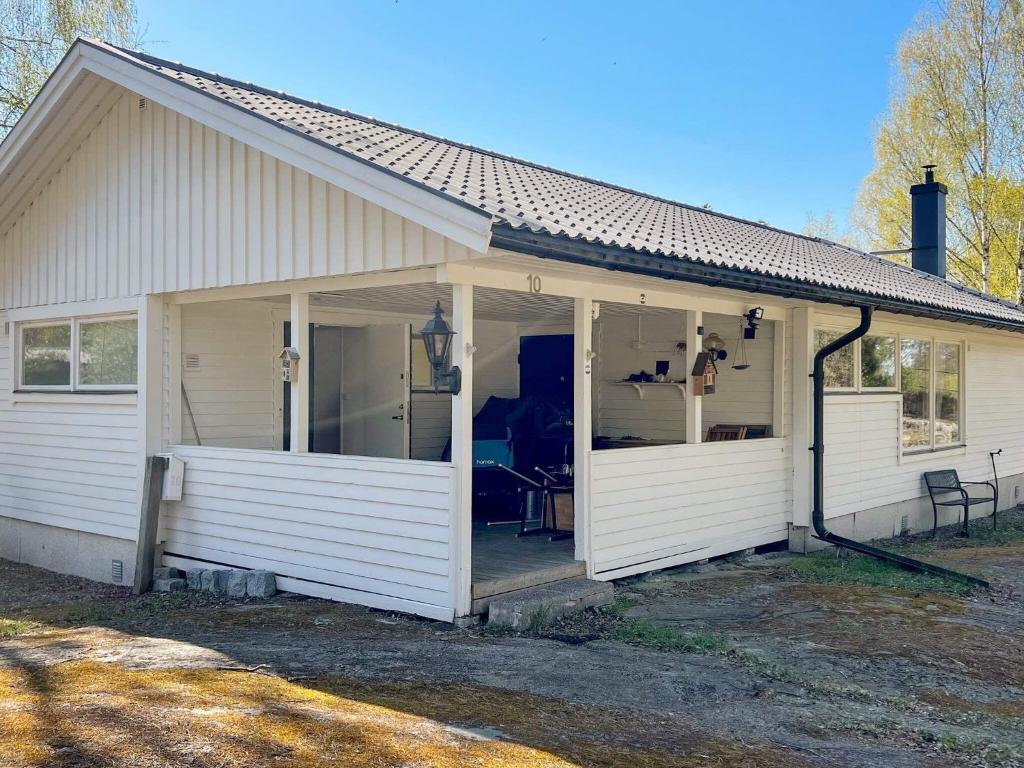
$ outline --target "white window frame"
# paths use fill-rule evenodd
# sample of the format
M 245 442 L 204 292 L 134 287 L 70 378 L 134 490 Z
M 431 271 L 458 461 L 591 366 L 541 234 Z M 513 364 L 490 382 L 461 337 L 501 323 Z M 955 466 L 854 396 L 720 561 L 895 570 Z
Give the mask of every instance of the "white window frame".
M 902 330 L 884 327 L 870 330 L 866 335 L 891 337 L 896 339 L 896 387 L 888 388 L 862 386 L 862 369 L 861 343 L 859 339 L 854 344 L 854 376 L 855 386 L 851 388 L 826 388 L 826 395 L 854 395 L 897 394 L 901 396 L 899 418 L 899 455 L 909 457 L 962 448 L 967 445 L 966 416 L 966 361 L 968 350 L 967 338 L 940 334 L 932 330 L 915 331 L 911 329 Z M 929 342 L 930 346 L 929 400 L 930 440 L 928 446 L 906 449 L 903 443 L 902 372 L 901 346 L 904 339 L 910 339 Z M 935 439 L 936 419 L 934 402 L 937 381 L 936 368 L 936 346 L 940 343 L 959 346 L 959 441 L 936 446 Z M 827 323 L 817 323 L 814 329 L 832 333 L 848 331 L 850 327 Z
M 80 384 L 80 329 L 82 325 L 94 323 L 130 320 L 136 322 L 136 347 L 138 356 L 138 316 L 136 312 L 76 317 L 65 317 L 18 322 L 16 328 L 13 361 L 16 372 L 17 392 L 24 393 L 100 393 L 137 393 L 139 384 L 116 384 L 86 385 Z M 36 327 L 52 327 L 70 325 L 70 382 L 66 385 L 33 385 L 24 383 L 24 376 L 22 353 L 24 346 L 23 338 L 25 329 Z M 138 357 L 136 367 L 136 379 L 138 379 Z
M 138 357 L 139 353 L 138 330 L 138 320 L 136 314 L 121 314 L 115 315 L 98 316 L 75 318 L 73 322 L 73 338 L 74 360 L 73 373 L 74 391 L 89 392 L 136 392 L 138 387 Z M 89 385 L 80 383 L 80 337 L 81 327 L 85 325 L 108 322 L 124 321 L 131 320 L 136 323 L 136 383 L 130 384 L 97 384 Z
M 75 372 L 75 326 L 72 318 L 62 318 L 51 320 L 20 323 L 17 326 L 15 360 L 17 368 L 17 391 L 50 392 L 66 392 L 73 391 Z M 70 338 L 69 355 L 69 383 L 65 385 L 28 385 L 23 382 L 24 366 L 22 352 L 24 348 L 24 335 L 26 330 L 34 328 L 46 328 L 60 326 L 68 326 Z

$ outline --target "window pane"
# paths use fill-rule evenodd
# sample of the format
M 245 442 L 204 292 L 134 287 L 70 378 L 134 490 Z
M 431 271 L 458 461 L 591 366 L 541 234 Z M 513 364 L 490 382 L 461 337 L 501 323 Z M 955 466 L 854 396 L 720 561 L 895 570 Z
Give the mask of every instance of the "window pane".
M 49 326 L 24 328 L 22 338 L 22 383 L 26 386 L 70 386 L 70 362 L 71 328 L 68 324 Z
M 854 377 L 854 345 L 849 345 L 826 358 L 824 371 L 826 388 L 853 388 L 855 384 Z M 815 334 L 816 351 L 820 350 L 829 343 L 840 337 L 843 333 L 816 329 Z
M 86 386 L 132 385 L 136 383 L 137 371 L 137 322 L 133 319 L 112 321 L 82 323 L 80 327 L 79 352 L 80 359 L 79 384 Z
M 961 441 L 959 424 L 960 418 L 960 356 L 961 348 L 959 344 L 936 342 L 936 375 L 935 412 L 935 445 L 955 444 Z
M 868 335 L 863 338 L 861 344 L 861 382 L 863 388 L 894 388 L 896 384 L 896 342 L 894 337 Z
M 903 397 L 902 441 L 904 448 L 931 447 L 929 398 L 930 382 L 930 343 L 926 341 L 907 339 L 901 339 L 901 381 Z

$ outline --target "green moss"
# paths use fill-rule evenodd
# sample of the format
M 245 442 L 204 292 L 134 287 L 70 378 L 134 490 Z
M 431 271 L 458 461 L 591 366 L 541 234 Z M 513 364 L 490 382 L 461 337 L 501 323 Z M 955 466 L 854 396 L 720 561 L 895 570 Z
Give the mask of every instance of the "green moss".
M 952 578 L 948 578 L 905 570 L 893 564 L 858 554 L 838 556 L 834 549 L 807 555 L 792 562 L 791 567 L 796 576 L 805 582 L 883 587 L 912 593 L 931 592 L 959 595 L 969 594 L 974 590 L 971 586 Z
M 5 618 L 0 617 L 0 638 L 9 638 L 26 632 L 31 628 L 32 624 L 27 621 Z
M 723 636 L 714 632 L 684 633 L 667 626 L 634 620 L 624 620 L 613 628 L 611 634 L 613 638 L 630 644 L 662 651 L 670 651 L 688 653 L 700 653 L 704 654 L 724 652 L 730 648 L 730 642 Z

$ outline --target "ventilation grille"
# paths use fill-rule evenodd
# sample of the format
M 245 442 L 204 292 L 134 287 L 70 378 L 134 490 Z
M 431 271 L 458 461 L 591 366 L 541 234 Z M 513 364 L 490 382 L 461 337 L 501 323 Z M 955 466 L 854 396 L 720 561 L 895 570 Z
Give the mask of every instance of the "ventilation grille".
M 112 560 L 111 569 L 112 582 L 120 584 L 123 580 L 123 561 L 119 560 Z
M 148 106 L 148 99 L 144 97 L 139 97 L 138 102 L 138 110 L 142 111 L 146 110 Z
M 185 353 L 183 360 L 183 366 L 185 371 L 199 371 L 201 368 L 201 363 L 199 353 Z

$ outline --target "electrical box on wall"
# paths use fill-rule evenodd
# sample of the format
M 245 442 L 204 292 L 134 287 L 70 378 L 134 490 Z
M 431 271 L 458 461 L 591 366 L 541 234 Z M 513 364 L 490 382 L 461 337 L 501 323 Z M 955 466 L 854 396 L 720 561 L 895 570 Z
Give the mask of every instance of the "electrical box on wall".
M 171 454 L 166 456 L 167 466 L 164 473 L 163 484 L 161 499 L 165 501 L 180 501 L 182 497 L 185 466 L 185 461 Z
M 288 383 L 298 382 L 298 362 L 300 358 L 298 351 L 295 347 L 285 347 L 281 352 L 279 356 L 281 365 L 281 381 Z

